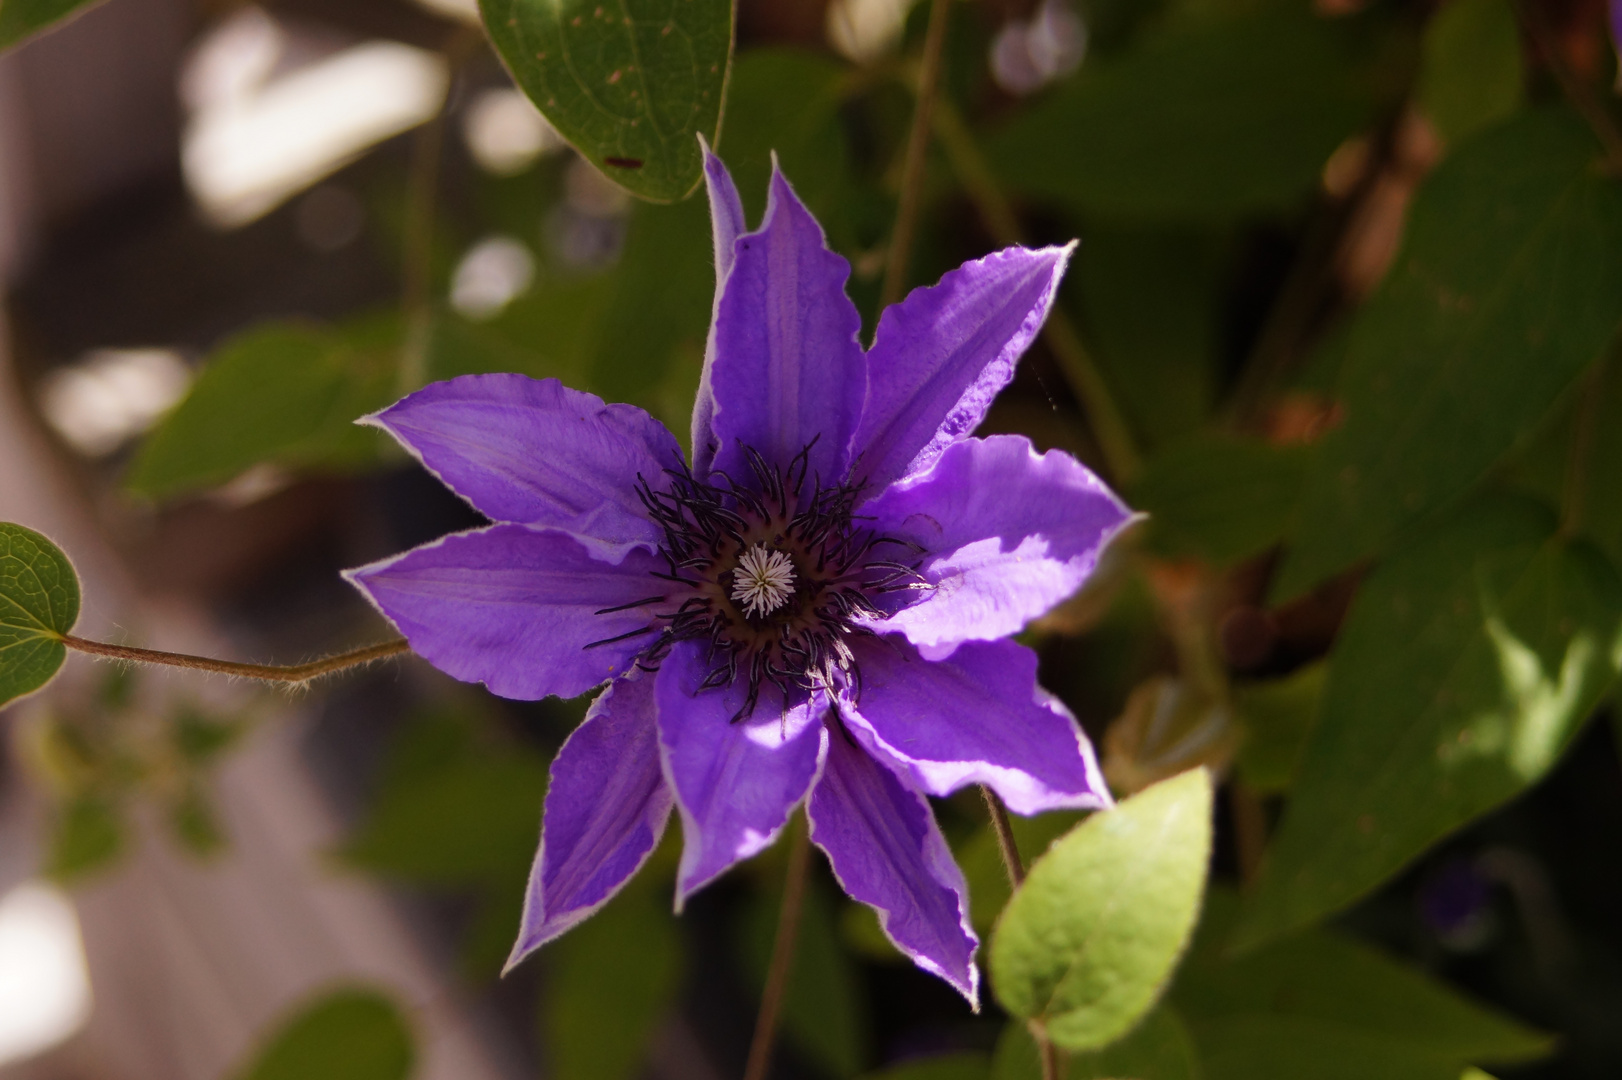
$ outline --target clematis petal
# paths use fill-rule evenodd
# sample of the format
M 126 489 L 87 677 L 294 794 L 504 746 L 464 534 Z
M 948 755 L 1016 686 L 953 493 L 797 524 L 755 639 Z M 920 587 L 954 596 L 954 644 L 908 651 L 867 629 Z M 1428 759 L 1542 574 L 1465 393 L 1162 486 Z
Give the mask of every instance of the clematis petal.
M 821 766 L 828 738 L 820 720 L 828 705 L 821 693 L 785 708 L 779 693 L 767 683 L 752 717 L 734 722 L 732 718 L 745 702 L 746 687 L 736 684 L 719 688 L 699 689 L 710 671 L 706 642 L 691 641 L 678 644 L 661 665 L 656 682 L 659 735 L 666 778 L 675 793 L 683 824 L 683 850 L 678 879 L 677 904 L 737 862 L 769 846 L 783 828 L 794 806 L 805 796 Z
M 1090 575 L 1105 544 L 1133 519 L 1131 511 L 1088 469 L 1065 452 L 1053 451 L 1038 456 L 1027 439 L 1015 435 L 963 440 L 947 448 L 930 471 L 891 487 L 863 509 L 875 519 L 877 531 L 914 542 L 929 552 L 918 571 L 929 585 L 917 601 L 874 625 L 879 631 L 900 631 L 933 659 L 965 640 L 992 640 L 1017 633 L 1030 621 L 1074 593 Z
M 701 133 L 698 137 L 702 149 L 706 186 L 712 222 L 716 283 L 715 304 L 717 308 L 733 263 L 736 238 L 747 231 L 745 214 L 735 186 L 721 159 L 712 153 Z M 704 365 L 692 415 L 691 442 L 694 452 L 694 472 L 701 476 L 708 475 L 717 445 L 713 429 L 714 398 L 711 386 L 715 331 L 715 315 L 713 311 Z
M 1009 640 L 964 643 L 944 660 L 930 661 L 899 637 L 862 641 L 857 650 L 861 676 L 859 692 L 841 698 L 841 714 L 865 746 L 903 771 L 930 795 L 945 796 L 973 782 L 990 786 L 1013 812 L 1029 815 L 1060 808 L 1105 808 L 1112 803 L 1089 742 L 1065 707 L 1037 684 L 1037 657 L 1030 649 Z
M 927 468 L 948 446 L 971 433 L 982 420 L 993 398 L 1011 380 L 1017 362 L 1044 323 L 1073 248 L 1075 244 L 1034 250 L 1014 246 L 951 271 L 935 286 L 915 289 L 903 301 L 883 311 L 868 359 L 869 388 L 852 449 L 854 469 L 877 492 L 896 480 Z
M 978 942 L 969 923 L 966 885 L 925 799 L 909 782 L 872 757 L 836 726 L 830 738 L 826 764 L 808 803 L 812 839 L 827 855 L 836 876 L 848 895 L 875 908 L 886 935 L 920 966 L 946 979 L 978 1009 L 978 971 L 972 959 Z
M 583 921 L 608 901 L 639 869 L 662 837 L 673 801 L 659 762 L 653 678 L 639 671 L 613 682 L 594 702 L 582 723 L 570 734 L 552 764 L 539 850 L 531 873 L 519 935 L 508 964 L 509 969 L 531 951 Z
M 659 582 L 649 575 L 666 565 L 653 554 L 631 547 L 616 563 L 582 539 L 560 531 L 505 524 L 448 536 L 395 557 L 344 573 L 410 641 L 412 649 L 439 669 L 463 681 L 482 682 L 496 695 L 523 700 L 576 696 L 625 671 L 652 637 L 644 636 L 592 647 L 592 643 L 637 631 L 652 624 L 652 616 L 639 606 L 598 616 L 597 611 L 657 598 Z
M 492 520 L 558 528 L 610 543 L 656 546 L 661 533 L 646 515 L 635 493 L 639 474 L 652 482 L 682 459 L 679 444 L 664 426 L 638 407 L 606 403 L 594 395 L 566 388 L 556 379 L 537 380 L 514 374 L 469 375 L 427 386 L 365 420 L 393 435 L 440 479 Z
M 831 484 L 845 479 L 849 445 L 865 391 L 865 358 L 857 340 L 861 319 L 844 290 L 850 266 L 827 248 L 821 228 L 775 168 L 763 228 L 737 238 L 733 265 L 721 289 L 716 309 L 711 384 L 714 396 L 715 469 L 743 482 L 751 477 L 743 446 L 753 447 L 773 466 L 786 467 L 807 445 L 810 476 Z

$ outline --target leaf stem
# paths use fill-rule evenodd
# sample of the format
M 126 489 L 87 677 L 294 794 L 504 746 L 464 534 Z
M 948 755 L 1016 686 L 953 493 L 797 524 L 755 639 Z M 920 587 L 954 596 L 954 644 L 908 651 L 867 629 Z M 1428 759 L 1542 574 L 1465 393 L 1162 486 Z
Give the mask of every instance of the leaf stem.
M 988 786 L 981 785 L 980 790 L 985 802 L 1011 888 L 1016 890 L 1025 879 L 1026 869 L 1018 849 L 1006 808 Z M 1040 1029 L 1032 1026 L 1031 1033 L 1038 1047 L 1043 1080 L 1059 1080 L 1063 1073 L 1059 1050 Z
M 902 297 L 921 198 L 930 137 L 932 115 L 938 93 L 949 4 L 948 0 L 932 0 L 925 39 L 916 95 L 914 113 L 906 147 L 897 216 L 890 242 L 881 290 L 881 308 L 893 304 Z
M 792 970 L 810 861 L 809 825 L 803 821 L 792 827 L 782 902 L 766 981 L 744 1075 L 745 1080 L 765 1080 L 783 1004 Z
M 1073 322 L 1057 303 L 1050 310 L 1044 328 L 1044 338 L 1084 412 L 1102 453 L 1107 470 L 1118 484 L 1129 484 L 1141 469 L 1141 456 L 1126 420 L 1093 356 L 1088 352 Z M 1007 245 L 1023 244 L 1024 234 L 1017 217 L 965 123 L 950 102 L 942 100 L 934 108 L 934 130 L 963 187 L 996 242 Z
M 405 638 L 398 638 L 298 665 L 270 665 L 232 662 L 205 657 L 118 645 L 88 640 L 64 634 L 61 639 L 68 648 L 102 658 L 120 661 L 177 667 L 271 682 L 302 684 L 321 677 L 409 652 L 411 647 Z

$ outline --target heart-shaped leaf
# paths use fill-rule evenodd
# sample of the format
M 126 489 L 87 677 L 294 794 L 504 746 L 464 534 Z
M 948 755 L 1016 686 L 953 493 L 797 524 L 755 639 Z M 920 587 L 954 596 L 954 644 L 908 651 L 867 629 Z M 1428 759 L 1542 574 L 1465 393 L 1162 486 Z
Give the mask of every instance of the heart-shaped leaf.
M 655 202 L 672 202 L 692 193 L 701 178 L 702 161 L 696 135 L 701 133 L 714 142 L 718 136 L 733 39 L 733 0 L 641 0 L 611 4 L 588 0 L 481 0 L 480 6 L 490 38 L 519 85 L 556 129 L 599 169 L 633 194 Z
M 998 999 L 1009 1012 L 1044 1028 L 1055 1043 L 1074 1052 L 1107 1046 L 1140 1019 L 1157 1000 L 1195 926 L 1207 870 L 1211 839 L 1212 788 L 1209 773 L 1199 768 L 1147 788 L 1112 810 L 1091 815 L 1038 860 L 1002 915 L 990 948 L 989 968 Z
M 80 594 L 77 576 L 65 554 L 43 535 L 12 523 L 0 523 L 0 706 L 43 687 L 59 669 L 67 654 L 63 638 L 72 628 L 79 612 Z

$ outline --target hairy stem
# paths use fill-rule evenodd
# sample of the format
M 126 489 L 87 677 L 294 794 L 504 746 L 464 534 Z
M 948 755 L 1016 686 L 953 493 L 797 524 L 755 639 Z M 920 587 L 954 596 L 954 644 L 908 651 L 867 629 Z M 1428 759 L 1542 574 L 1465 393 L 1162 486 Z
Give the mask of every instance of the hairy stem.
M 1006 872 L 1012 888 L 1018 888 L 1025 878 L 1026 871 L 1013 834 L 1007 811 L 990 787 L 981 785 L 980 790 L 984 799 Z
M 782 902 L 766 981 L 744 1075 L 745 1080 L 765 1080 L 784 999 L 792 972 L 794 956 L 810 862 L 809 823 L 801 822 L 792 826 Z
M 302 664 L 285 666 L 233 662 L 204 657 L 111 644 L 65 635 L 61 639 L 68 648 L 102 658 L 128 662 L 177 667 L 271 682 L 297 684 L 409 652 L 411 647 L 405 638 L 399 638 Z
M 1006 809 L 989 787 L 981 785 L 980 790 L 985 802 L 1011 888 L 1017 889 L 1025 879 L 1026 869 L 1018 849 Z M 1059 1050 L 1039 1029 L 1032 1027 L 1031 1032 L 1038 1047 L 1043 1080 L 1059 1080 L 1063 1073 Z
M 1044 338 L 1084 412 L 1103 454 L 1105 467 L 1117 483 L 1128 484 L 1141 469 L 1141 456 L 1126 420 L 1103 375 L 1066 312 L 1055 303 L 1044 325 Z M 950 102 L 940 100 L 934 110 L 934 130 L 961 184 L 995 241 L 1007 245 L 1024 243 L 1024 234 L 1017 217 L 968 128 Z
M 906 282 L 906 275 L 920 204 L 930 137 L 932 115 L 938 90 L 949 4 L 948 0 L 932 0 L 917 88 L 915 108 L 905 153 L 898 211 L 887 255 L 886 267 L 881 289 L 881 307 L 886 307 L 901 299 Z

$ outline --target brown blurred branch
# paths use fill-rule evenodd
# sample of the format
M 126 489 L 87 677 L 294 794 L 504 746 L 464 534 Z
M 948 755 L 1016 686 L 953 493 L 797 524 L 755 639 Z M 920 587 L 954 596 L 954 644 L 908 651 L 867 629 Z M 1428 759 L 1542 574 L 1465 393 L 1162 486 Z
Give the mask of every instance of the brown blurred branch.
M 938 90 L 949 4 L 948 0 L 932 0 L 919 76 L 914 113 L 905 153 L 898 211 L 887 255 L 886 267 L 881 289 L 881 308 L 901 299 L 906 283 L 906 274 L 921 200 L 930 136 L 932 115 Z

